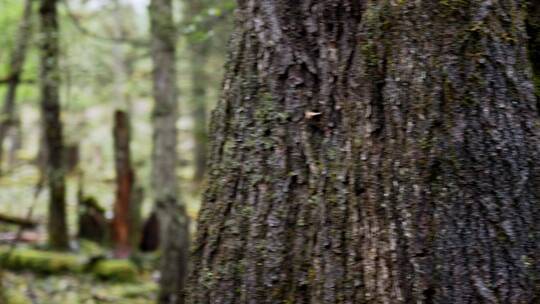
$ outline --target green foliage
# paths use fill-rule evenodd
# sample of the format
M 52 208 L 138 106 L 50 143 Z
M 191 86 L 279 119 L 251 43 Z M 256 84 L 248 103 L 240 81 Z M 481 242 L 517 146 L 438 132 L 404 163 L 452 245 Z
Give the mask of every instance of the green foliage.
M 183 33 L 191 44 L 196 44 L 201 43 L 211 38 L 221 39 L 219 37 L 215 37 L 216 31 L 222 32 L 224 30 L 216 27 L 216 25 L 228 24 L 232 24 L 231 22 L 225 23 L 218 23 L 217 21 L 224 19 L 231 19 L 233 12 L 236 7 L 235 1 L 228 0 L 216 2 L 212 1 L 197 1 L 191 0 L 186 4 L 187 6 L 184 23 L 186 24 L 183 28 Z

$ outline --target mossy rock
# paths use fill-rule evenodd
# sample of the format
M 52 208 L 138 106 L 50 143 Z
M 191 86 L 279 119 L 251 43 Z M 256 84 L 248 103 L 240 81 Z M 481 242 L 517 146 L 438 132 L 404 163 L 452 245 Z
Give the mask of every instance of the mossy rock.
M 138 273 L 136 266 L 128 260 L 101 260 L 94 265 L 92 272 L 98 279 L 115 281 L 120 282 L 131 282 L 135 281 Z
M 74 273 L 82 271 L 86 261 L 86 259 L 76 255 L 64 253 L 44 251 L 24 248 L 19 248 L 11 251 L 4 249 L 0 249 L 0 262 L 5 268 L 13 270 L 26 270 L 38 273 L 48 274 L 61 273 Z

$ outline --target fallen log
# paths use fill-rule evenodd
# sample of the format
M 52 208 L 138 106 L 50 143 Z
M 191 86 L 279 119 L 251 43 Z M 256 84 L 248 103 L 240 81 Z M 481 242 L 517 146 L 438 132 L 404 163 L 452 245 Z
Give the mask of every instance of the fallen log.
M 39 223 L 35 221 L 30 219 L 13 216 L 4 214 L 0 214 L 0 223 L 4 223 L 9 224 L 20 226 L 26 228 L 33 228 L 38 227 Z
M 0 233 L 0 245 L 5 244 L 27 243 L 32 244 L 44 243 L 46 240 L 46 236 L 43 232 L 35 231 L 24 231 L 20 233 L 15 231 L 11 232 Z

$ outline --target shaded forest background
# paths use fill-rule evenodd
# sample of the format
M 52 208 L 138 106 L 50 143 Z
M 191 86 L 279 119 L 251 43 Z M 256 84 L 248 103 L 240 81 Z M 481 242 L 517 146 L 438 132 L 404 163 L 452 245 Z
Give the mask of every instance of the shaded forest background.
M 152 91 L 152 69 L 150 21 L 148 13 L 149 1 L 64 0 L 58 2 L 60 61 L 60 98 L 65 150 L 67 219 L 72 248 L 87 255 L 108 254 L 106 250 L 75 238 L 80 232 L 79 216 L 81 199 L 95 202 L 105 213 L 107 219 L 112 220 L 116 188 L 113 126 L 116 110 L 126 111 L 130 120 L 131 138 L 131 156 L 137 188 L 142 190 L 141 216 L 143 223 L 149 217 L 154 205 L 151 181 L 152 127 L 153 96 Z M 45 180 L 46 164 L 40 106 L 40 26 L 38 15 L 40 1 L 33 1 L 28 24 L 28 45 L 16 91 L 14 113 L 13 117 L 9 116 L 6 102 L 13 71 L 13 57 L 19 55 L 21 28 L 25 26 L 25 0 L 0 0 L 0 96 L 2 100 L 1 119 L 3 123 L 10 121 L 1 146 L 0 177 L 0 215 L 36 222 L 37 226 L 21 233 L 20 226 L 0 223 L 0 247 L 16 241 L 34 248 L 47 244 L 46 222 L 49 197 Z M 180 188 L 193 228 L 205 183 L 203 176 L 206 164 L 207 124 L 210 112 L 217 98 L 222 77 L 228 38 L 231 31 L 235 1 L 174 1 L 173 13 L 176 31 L 176 59 L 179 112 L 177 124 L 179 164 L 177 170 Z M 104 283 L 85 276 L 72 276 L 46 277 L 29 272 L 5 274 L 4 286 L 19 293 L 22 298 L 37 297 L 39 303 L 72 303 L 101 300 L 118 302 L 155 301 L 157 256 L 140 256 L 136 253 L 131 257 L 140 270 L 138 279 L 127 286 Z
M 59 4 L 61 35 L 61 98 L 65 145 L 76 150 L 78 161 L 68 177 L 68 207 L 74 210 L 79 179 L 82 175 L 85 193 L 94 197 L 109 210 L 114 199 L 113 120 L 114 109 L 126 110 L 131 117 L 132 137 L 131 149 L 138 182 L 146 190 L 144 209 L 147 214 L 151 206 L 149 181 L 151 144 L 151 64 L 148 32 L 147 3 L 135 1 L 64 1 Z M 196 175 L 195 148 L 198 139 L 193 131 L 198 126 L 193 116 L 200 102 L 208 112 L 213 106 L 219 91 L 226 46 L 234 4 L 233 0 L 207 5 L 197 0 L 200 11 L 185 17 L 187 9 L 177 0 L 175 9 L 179 32 L 177 55 L 180 114 L 178 123 L 180 164 L 178 172 L 182 182 L 190 215 L 194 216 L 198 210 L 200 182 Z M 33 203 L 33 193 L 39 178 L 38 156 L 41 132 L 39 111 L 38 72 L 38 51 L 35 45 L 38 38 L 34 31 L 17 94 L 16 125 L 9 133 L 4 144 L 3 173 L 0 180 L 0 211 L 23 217 Z M 16 34 L 23 10 L 23 1 L 1 0 L 0 5 L 0 26 L 4 34 L 0 37 L 0 77 L 9 75 L 9 56 L 16 42 Z M 47 195 L 39 195 L 35 203 L 35 217 L 39 218 L 45 214 Z M 194 46 L 206 47 L 207 51 L 200 53 L 191 51 Z M 0 85 L 0 96 L 6 96 L 6 83 Z M 205 96 L 195 96 L 198 90 L 205 90 Z M 70 223 L 73 228 L 75 216 L 69 216 Z M 194 84 L 194 77 L 205 77 L 198 82 Z

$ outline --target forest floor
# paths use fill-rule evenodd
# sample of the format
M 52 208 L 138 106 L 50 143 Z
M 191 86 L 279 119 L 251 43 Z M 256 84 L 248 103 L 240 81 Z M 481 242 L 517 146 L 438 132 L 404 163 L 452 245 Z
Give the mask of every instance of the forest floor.
M 157 285 L 150 277 L 146 276 L 141 277 L 138 281 L 131 283 L 119 283 L 99 281 L 88 275 L 65 275 L 43 276 L 30 273 L 22 273 L 4 272 L 4 289 L 7 293 L 8 301 L 9 304 L 24 304 L 28 303 L 51 304 L 91 304 L 98 303 L 137 304 L 154 303 L 157 290 Z
M 3 280 L 3 288 L 8 299 L 7 304 L 83 304 L 102 303 L 135 304 L 154 303 L 157 295 L 157 283 L 155 265 L 151 263 L 138 274 L 135 281 L 127 283 L 100 280 L 90 273 L 77 273 L 46 275 L 29 272 L 4 271 Z M 30 156 L 28 159 L 20 162 L 16 169 L 0 178 L 0 213 L 21 218 L 27 218 L 30 213 L 31 219 L 39 223 L 38 228 L 25 231 L 16 247 L 20 249 L 31 248 L 43 248 L 46 242 L 46 233 L 45 229 L 48 193 L 45 188 L 37 197 L 33 196 L 38 178 L 38 173 L 35 166 L 31 164 Z M 114 186 L 109 175 L 98 178 L 87 178 L 84 186 L 86 194 L 94 196 L 105 209 L 111 211 L 114 198 Z M 75 236 L 77 232 L 77 199 L 78 181 L 77 176 L 72 175 L 67 178 L 68 189 L 67 198 L 67 206 L 70 235 Z M 188 211 L 194 227 L 196 216 L 200 202 L 200 194 L 195 186 L 183 177 L 183 198 L 188 206 Z M 10 244 L 10 240 L 18 231 L 18 227 L 0 223 L 0 249 Z M 91 257 L 94 253 L 85 252 L 80 248 L 81 244 L 79 240 L 74 239 L 75 249 L 72 253 Z M 152 206 L 149 194 L 143 206 L 143 217 L 147 216 Z M 108 255 L 108 248 L 99 248 L 99 254 Z M 191 172 L 187 172 L 181 176 L 190 176 Z M 112 213 L 108 211 L 107 216 L 111 217 Z M 89 176 L 99 176 L 95 173 Z

